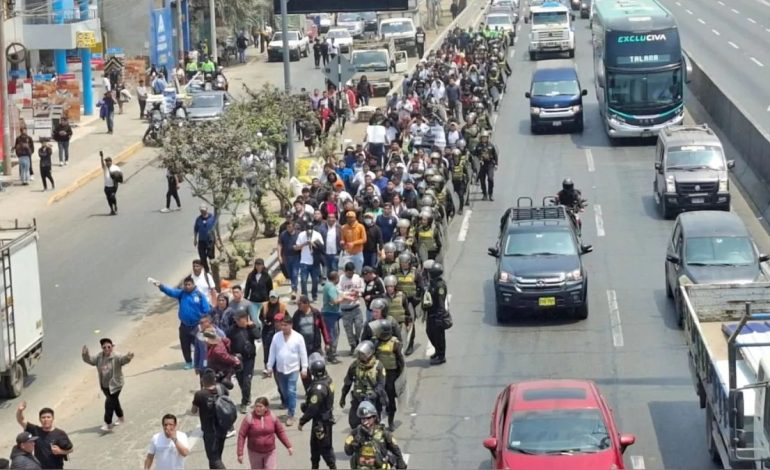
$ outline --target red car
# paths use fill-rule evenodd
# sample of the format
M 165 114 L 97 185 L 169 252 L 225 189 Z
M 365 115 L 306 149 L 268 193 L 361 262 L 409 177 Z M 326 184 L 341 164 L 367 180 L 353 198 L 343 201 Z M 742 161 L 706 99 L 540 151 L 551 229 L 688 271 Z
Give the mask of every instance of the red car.
M 610 409 L 593 381 L 573 380 L 539 380 L 511 384 L 498 395 L 492 415 L 490 435 L 482 444 L 492 452 L 493 468 L 498 469 L 525 470 L 535 469 L 540 470 L 596 470 L 625 469 L 622 455 L 626 448 L 635 443 L 635 436 L 618 432 Z

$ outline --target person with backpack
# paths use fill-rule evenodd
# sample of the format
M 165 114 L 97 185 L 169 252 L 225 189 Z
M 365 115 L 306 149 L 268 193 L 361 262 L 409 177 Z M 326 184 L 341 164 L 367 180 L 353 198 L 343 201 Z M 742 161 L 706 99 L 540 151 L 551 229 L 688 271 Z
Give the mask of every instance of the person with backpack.
M 105 158 L 101 150 L 100 153 L 101 166 L 104 174 L 104 191 L 110 210 L 110 215 L 116 215 L 118 211 L 116 195 L 118 189 L 118 185 L 123 182 L 123 174 L 121 168 L 114 164 L 111 157 Z
M 202 375 L 202 389 L 196 392 L 193 398 L 191 413 L 199 416 L 205 451 L 209 464 L 209 469 L 226 469 L 222 459 L 222 455 L 224 448 L 224 443 L 230 428 L 234 423 L 237 417 L 237 407 L 229 397 L 226 388 L 221 384 L 217 383 L 215 371 L 207 368 Z
M 236 375 L 241 391 L 242 398 L 239 410 L 242 414 L 246 414 L 248 406 L 251 400 L 251 387 L 257 351 L 255 342 L 261 339 L 261 324 L 255 324 L 252 320 L 248 311 L 244 309 L 235 313 L 235 326 L 229 331 L 227 335 L 230 341 L 230 352 L 239 356 L 242 362 L 242 367 L 236 371 Z
M 244 443 L 248 451 L 249 469 L 258 469 L 273 470 L 277 468 L 276 436 L 286 448 L 289 455 L 293 455 L 293 447 L 288 437 L 284 425 L 269 411 L 269 400 L 265 397 L 259 397 L 255 402 L 253 411 L 246 416 L 242 422 L 238 433 L 237 448 L 237 459 L 239 464 L 243 464 Z

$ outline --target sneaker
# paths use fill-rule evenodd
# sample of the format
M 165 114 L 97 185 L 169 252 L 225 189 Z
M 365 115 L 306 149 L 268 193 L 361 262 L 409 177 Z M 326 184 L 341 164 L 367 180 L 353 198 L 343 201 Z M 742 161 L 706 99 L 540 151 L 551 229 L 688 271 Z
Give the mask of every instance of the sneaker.
M 174 209 L 172 210 L 176 211 L 180 211 L 182 210 L 181 206 L 179 206 Z
M 295 421 L 294 417 L 290 416 L 289 416 L 286 421 L 285 425 L 288 427 L 290 427 L 294 425 Z
M 64 164 L 66 166 L 68 166 L 68 161 L 65 161 Z
M 163 208 L 159 211 L 162 213 L 167 213 L 171 211 L 167 208 Z
M 104 432 L 112 432 L 113 430 L 113 425 L 109 425 L 105 423 L 100 428 L 101 431 Z
M 438 365 L 443 364 L 446 362 L 446 358 L 444 357 L 436 357 L 430 360 L 430 362 L 431 365 Z
M 119 426 L 125 423 L 125 421 L 124 417 L 119 417 L 114 423 L 113 421 L 113 426 Z
M 242 414 L 246 414 L 248 410 L 248 405 L 244 404 L 241 404 L 239 407 L 239 412 Z
M 230 438 L 236 435 L 236 430 L 233 428 L 228 431 L 226 435 L 226 439 L 229 438 Z
M 116 211 L 112 210 L 111 209 L 110 215 L 112 216 L 116 215 Z
M 186 363 L 183 368 L 185 370 L 189 370 L 193 369 L 194 366 L 192 362 L 188 362 L 190 363 Z
M 31 175 L 29 179 L 31 180 L 29 181 L 34 181 L 35 177 L 34 179 L 34 175 Z
M 64 165 L 64 163 L 60 161 L 59 164 L 60 167 L 63 167 Z

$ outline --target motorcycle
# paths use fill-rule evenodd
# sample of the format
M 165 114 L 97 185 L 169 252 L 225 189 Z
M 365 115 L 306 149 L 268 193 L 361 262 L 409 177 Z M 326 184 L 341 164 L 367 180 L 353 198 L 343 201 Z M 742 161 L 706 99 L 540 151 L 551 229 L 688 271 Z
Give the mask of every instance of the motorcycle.
M 162 145 L 163 140 L 165 133 L 166 121 L 165 117 L 153 115 L 148 126 L 148 130 L 143 137 L 143 143 L 146 145 Z
M 567 214 L 568 214 L 576 228 L 578 237 L 582 237 L 582 221 L 580 215 L 580 213 L 584 212 L 585 208 L 587 205 L 587 200 L 582 198 L 570 206 L 566 207 Z

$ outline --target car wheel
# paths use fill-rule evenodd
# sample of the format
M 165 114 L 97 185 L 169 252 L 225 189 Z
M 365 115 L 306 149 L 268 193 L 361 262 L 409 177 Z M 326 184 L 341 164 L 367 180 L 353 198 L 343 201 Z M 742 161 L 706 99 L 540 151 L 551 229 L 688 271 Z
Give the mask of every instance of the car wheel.
M 496 319 L 498 324 L 504 324 L 508 320 L 508 316 L 505 307 L 496 304 Z
M 290 61 L 299 61 L 300 59 L 300 52 L 298 51 L 295 53 L 290 52 Z
M 575 317 L 578 319 L 583 320 L 588 318 L 589 310 L 588 304 L 587 302 L 582 305 L 582 306 L 575 309 Z
M 25 376 L 24 369 L 20 363 L 14 363 L 11 367 L 7 375 L 2 380 L 2 394 L 6 398 L 16 398 L 21 395 L 23 389 Z
M 665 200 L 665 198 L 661 197 L 660 200 L 660 210 L 662 218 L 666 220 L 670 219 L 674 216 L 673 211 L 668 205 Z
M 530 51 L 529 53 L 529 57 L 530 61 L 536 61 L 537 59 L 537 53 L 534 51 Z

